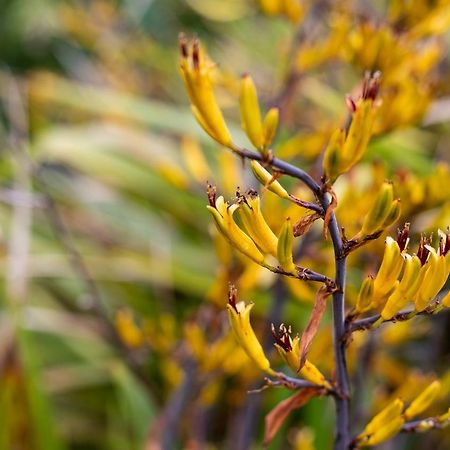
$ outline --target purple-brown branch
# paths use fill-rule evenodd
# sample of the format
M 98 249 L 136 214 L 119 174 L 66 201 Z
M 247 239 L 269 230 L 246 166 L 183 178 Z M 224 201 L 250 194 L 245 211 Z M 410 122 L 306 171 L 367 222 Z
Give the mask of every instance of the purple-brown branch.
M 328 230 L 333 244 L 335 264 L 335 277 L 334 281 L 336 289 L 333 295 L 333 343 L 336 373 L 336 390 L 339 395 L 335 396 L 336 408 L 336 432 L 334 450 L 348 450 L 350 443 L 349 398 L 349 385 L 346 358 L 346 333 L 344 296 L 346 273 L 346 255 L 338 224 L 333 210 L 329 215 Z M 307 173 L 301 169 L 275 157 L 268 158 L 249 150 L 240 148 L 235 151 L 240 157 L 259 161 L 282 173 L 302 181 L 313 193 L 326 214 L 330 204 L 325 186 L 320 185 Z

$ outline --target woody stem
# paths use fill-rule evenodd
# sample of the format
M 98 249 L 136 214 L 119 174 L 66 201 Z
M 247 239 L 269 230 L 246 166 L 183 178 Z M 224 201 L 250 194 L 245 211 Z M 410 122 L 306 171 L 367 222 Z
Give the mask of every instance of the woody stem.
M 335 395 L 336 409 L 336 429 L 334 450 L 348 450 L 350 443 L 349 399 L 350 394 L 346 359 L 345 344 L 346 331 L 345 322 L 345 306 L 344 297 L 346 273 L 346 256 L 337 221 L 333 211 L 328 224 L 329 233 L 333 244 L 335 261 L 335 283 L 337 288 L 333 295 L 333 341 L 336 372 L 336 389 L 339 395 Z M 264 162 L 285 174 L 300 180 L 311 190 L 320 203 L 325 213 L 330 204 L 327 194 L 321 187 L 309 174 L 297 167 L 276 158 L 265 161 L 264 157 L 258 153 L 244 149 L 238 149 L 234 151 L 243 158 Z

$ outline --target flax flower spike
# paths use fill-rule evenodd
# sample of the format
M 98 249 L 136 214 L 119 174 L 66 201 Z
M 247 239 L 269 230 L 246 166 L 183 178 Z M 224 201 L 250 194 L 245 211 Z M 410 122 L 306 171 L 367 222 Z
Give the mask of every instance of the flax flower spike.
M 270 367 L 270 363 L 265 355 L 262 347 L 250 323 L 250 312 L 254 305 L 253 303 L 246 305 L 243 301 L 237 302 L 236 299 L 236 289 L 231 285 L 229 295 L 229 302 L 227 305 L 228 318 L 233 332 L 237 342 L 245 352 L 250 359 L 262 370 L 273 376 L 277 376 L 277 373 Z

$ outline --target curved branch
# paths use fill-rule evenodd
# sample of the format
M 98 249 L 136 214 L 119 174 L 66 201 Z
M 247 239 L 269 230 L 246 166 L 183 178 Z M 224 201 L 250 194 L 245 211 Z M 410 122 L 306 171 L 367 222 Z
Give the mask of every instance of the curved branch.
M 344 298 L 346 271 L 346 256 L 343 243 L 335 214 L 331 211 L 328 229 L 333 245 L 336 268 L 335 279 L 335 284 L 337 288 L 333 294 L 333 341 L 336 371 L 336 389 L 339 395 L 335 396 L 336 404 L 336 434 L 334 450 L 345 450 L 349 448 L 350 440 L 349 397 L 349 385 L 345 351 L 346 345 L 345 305 Z M 324 186 L 319 185 L 308 173 L 297 167 L 274 157 L 264 157 L 258 153 L 246 149 L 236 148 L 235 153 L 244 158 L 260 161 L 285 174 L 300 180 L 310 189 L 317 199 L 326 213 L 331 204 Z

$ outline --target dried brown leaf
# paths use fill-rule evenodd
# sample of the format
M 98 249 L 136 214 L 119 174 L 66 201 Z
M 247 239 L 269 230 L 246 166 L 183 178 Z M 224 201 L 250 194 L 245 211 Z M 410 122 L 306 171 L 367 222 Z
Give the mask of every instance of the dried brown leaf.
M 300 363 L 298 371 L 300 371 L 304 364 L 310 347 L 319 327 L 321 319 L 326 309 L 326 299 L 331 294 L 331 290 L 329 286 L 323 285 L 317 293 L 316 298 L 310 318 L 307 326 L 303 332 L 300 344 Z
M 315 213 L 302 217 L 293 227 L 293 232 L 295 237 L 301 236 L 308 232 L 311 227 L 315 221 L 321 217 L 319 213 Z
M 282 401 L 266 415 L 265 420 L 264 447 L 266 447 L 272 440 L 284 422 L 292 411 L 301 407 L 307 403 L 312 398 L 322 393 L 322 390 L 317 388 L 305 388 L 294 395 Z

